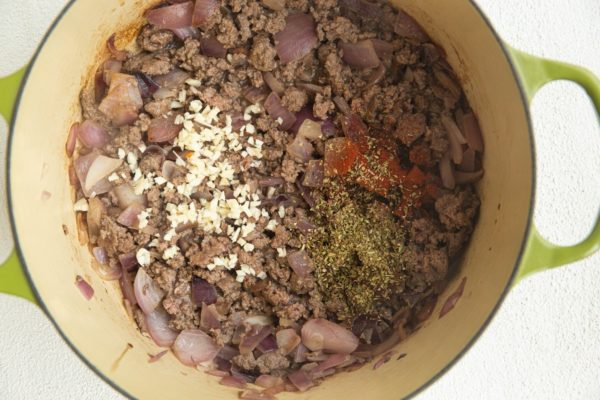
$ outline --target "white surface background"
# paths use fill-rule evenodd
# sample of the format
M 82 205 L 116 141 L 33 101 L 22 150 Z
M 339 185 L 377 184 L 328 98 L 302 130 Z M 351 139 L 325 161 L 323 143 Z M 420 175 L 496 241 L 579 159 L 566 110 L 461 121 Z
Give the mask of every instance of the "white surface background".
M 532 277 L 519 285 L 512 291 L 494 320 L 481 338 L 453 369 L 418 397 L 418 399 L 600 399 L 600 254 L 580 263 Z M 562 244 L 574 243 L 588 232 L 600 204 L 600 128 L 590 102 L 579 87 L 568 83 L 553 83 L 541 91 L 534 101 L 532 110 L 538 150 L 538 195 L 536 207 L 536 222 L 547 238 Z M 119 395 L 89 370 L 67 347 L 41 312 L 34 306 L 13 297 L 0 295 L 0 399 L 123 399 Z M 477 0 L 503 39 L 516 47 L 538 55 L 567 61 L 587 67 L 600 76 L 600 2 L 596 0 Z M 45 30 L 67 0 L 0 0 L 0 77 L 27 63 Z M 5 214 L 4 172 L 0 184 L 0 260 L 9 251 L 10 243 Z M 0 157 L 5 158 L 6 125 L 0 120 Z

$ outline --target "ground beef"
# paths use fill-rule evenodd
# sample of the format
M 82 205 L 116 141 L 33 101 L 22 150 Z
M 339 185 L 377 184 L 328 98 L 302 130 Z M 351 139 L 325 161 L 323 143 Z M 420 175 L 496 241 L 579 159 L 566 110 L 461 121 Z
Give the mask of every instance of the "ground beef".
M 340 317 L 348 308 L 344 298 L 331 298 L 314 270 L 302 277 L 289 260 L 289 253 L 311 250 L 310 239 L 326 225 L 318 219 L 319 204 L 327 202 L 333 178 L 316 188 L 302 187 L 308 165 L 289 153 L 302 118 L 288 131 L 261 106 L 269 91 L 262 74 L 269 72 L 286 87 L 280 95 L 282 106 L 294 115 L 312 111 L 314 120 L 324 121 L 322 138 L 308 137 L 315 151 L 309 157 L 326 160 L 328 140 L 355 133 L 341 124 L 348 112 L 367 124 L 367 146 L 377 143 L 384 147 L 377 156 L 397 159 L 402 169 L 428 177 L 427 194 L 413 204 L 408 196 L 424 189 L 417 184 L 407 187 L 403 183 L 384 191 L 369 189 L 369 182 L 381 177 L 347 183 L 347 190 L 360 198 L 364 207 L 352 216 L 367 214 L 379 229 L 390 219 L 399 233 L 391 247 L 404 249 L 392 275 L 403 276 L 394 293 L 377 307 L 377 328 L 360 332 L 365 344 L 375 344 L 389 336 L 392 326 L 403 339 L 430 314 L 436 298 L 457 266 L 455 262 L 468 243 L 477 218 L 479 200 L 472 185 L 459 185 L 451 190 L 440 185 L 439 162 L 449 150 L 448 135 L 440 118 L 472 112 L 441 50 L 427 40 L 408 39 L 393 32 L 396 12 L 382 3 L 382 18 L 375 20 L 341 7 L 337 0 L 286 0 L 284 10 L 272 10 L 258 0 L 226 0 L 193 36 L 181 41 L 172 31 L 144 24 L 137 36 L 138 53 L 129 53 L 120 72 L 137 75 L 139 87 L 172 72 L 184 78 L 154 94 L 152 85 L 143 91 L 143 104 L 134 123 L 117 127 L 97 108 L 107 89 L 92 78 L 80 95 L 83 117 L 101 124 L 110 134 L 110 143 L 95 151 L 124 162 L 109 178 L 111 186 L 130 185 L 128 200 L 146 214 L 129 229 L 121 223 L 120 199 L 113 189 L 96 194 L 104 206 L 98 230 L 90 234 L 91 246 L 105 248 L 111 266 L 119 267 L 119 257 L 147 248 L 152 260 L 143 267 L 164 293 L 160 306 L 169 314 L 171 329 L 200 329 L 201 304 L 192 302 L 193 281 L 203 280 L 217 292 L 215 307 L 221 316 L 220 327 L 206 331 L 218 345 L 237 348 L 240 340 L 251 331 L 245 319 L 269 317 L 275 331 L 286 328 L 298 329 L 311 318 L 326 318 L 350 328 L 366 314 L 347 319 Z M 204 177 L 191 194 L 184 191 L 194 176 L 184 166 L 190 154 L 172 140 L 164 143 L 148 143 L 148 131 L 154 119 L 177 115 L 185 129 L 203 130 L 202 149 L 211 144 L 210 129 L 188 113 L 193 100 L 220 110 L 219 125 L 230 117 L 235 131 L 245 130 L 239 139 L 242 146 L 260 142 L 260 163 L 245 150 L 230 152 L 222 147 L 218 163 L 227 163 L 235 171 L 237 184 L 248 186 L 263 209 L 257 217 L 242 211 L 238 219 L 253 226 L 232 240 L 229 219 L 213 230 L 205 230 L 204 222 L 173 226 L 167 210 L 181 206 L 207 207 L 214 199 L 214 187 L 223 188 L 223 197 L 229 201 L 241 195 L 221 181 Z M 315 20 L 318 44 L 301 58 L 282 65 L 277 54 L 275 35 L 285 29 L 287 15 L 303 11 Z M 235 369 L 251 376 L 262 374 L 282 376 L 302 366 L 278 351 L 256 351 L 230 359 Z M 374 39 L 387 42 L 389 47 L 378 68 L 362 69 L 347 65 L 338 44 Z M 207 56 L 205 39 L 216 39 L 226 50 L 225 58 Z M 368 254 L 353 249 L 345 260 L 351 265 L 369 261 Z M 146 332 L 145 319 L 139 307 L 132 312 L 140 329 Z M 255 110 L 248 98 L 253 92 L 260 106 Z M 235 256 L 235 267 L 229 268 L 223 262 Z M 133 187 L 142 175 L 147 186 Z M 477 154 L 475 166 L 480 167 L 482 154 Z M 313 353 L 309 358 L 318 360 L 323 354 Z M 372 160 L 365 156 L 363 161 L 367 166 Z M 195 166 L 208 173 L 208 166 Z M 142 187 L 142 195 L 131 194 Z
M 270 40 L 267 36 L 259 36 L 254 38 L 252 47 L 250 53 L 249 61 L 258 71 L 271 71 L 277 67 L 276 56 L 276 51 Z

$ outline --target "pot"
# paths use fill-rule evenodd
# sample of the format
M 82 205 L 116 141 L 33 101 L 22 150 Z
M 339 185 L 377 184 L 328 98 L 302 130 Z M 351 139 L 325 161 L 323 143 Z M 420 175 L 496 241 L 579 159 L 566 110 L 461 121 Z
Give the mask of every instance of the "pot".
M 70 124 L 81 117 L 78 98 L 81 86 L 104 51 L 105 39 L 114 31 L 134 32 L 151 0 L 79 0 L 70 2 L 51 27 L 28 68 L 0 81 L 0 112 L 8 121 L 11 117 L 8 157 L 8 197 L 16 249 L 0 271 L 0 291 L 28 299 L 41 307 L 70 346 L 91 369 L 124 395 L 137 398 L 186 399 L 199 398 L 218 399 L 237 398 L 236 390 L 220 386 L 215 378 L 182 365 L 171 353 L 151 365 L 147 356 L 162 351 L 151 340 L 140 335 L 123 307 L 118 284 L 101 280 L 92 267 L 92 257 L 83 240 L 79 241 L 64 146 Z M 443 1 L 396 0 L 396 4 L 412 15 L 447 53 L 449 62 L 457 73 L 482 126 L 486 147 L 484 166 L 486 173 L 478 188 L 482 200 L 480 219 L 464 257 L 460 272 L 450 283 L 430 319 L 423 327 L 394 349 L 397 354 L 408 354 L 398 361 L 396 356 L 375 371 L 372 364 L 354 372 L 336 375 L 305 395 L 311 399 L 364 398 L 364 382 L 369 382 L 369 399 L 395 399 L 409 397 L 424 388 L 451 367 L 481 334 L 511 287 L 524 277 L 532 273 L 576 261 L 595 252 L 600 247 L 600 225 L 597 221 L 592 233 L 578 245 L 564 247 L 553 245 L 539 235 L 532 220 L 535 184 L 534 143 L 528 109 L 530 100 L 541 86 L 555 79 L 569 79 L 583 86 L 600 111 L 600 81 L 585 69 L 528 55 L 504 45 L 476 5 L 471 0 Z M 438 318 L 444 300 L 454 292 L 466 276 L 464 293 L 453 310 L 442 318 Z M 73 286 L 79 274 L 95 289 L 95 296 L 88 302 Z M 282 393 L 280 399 L 300 398 L 298 394 Z

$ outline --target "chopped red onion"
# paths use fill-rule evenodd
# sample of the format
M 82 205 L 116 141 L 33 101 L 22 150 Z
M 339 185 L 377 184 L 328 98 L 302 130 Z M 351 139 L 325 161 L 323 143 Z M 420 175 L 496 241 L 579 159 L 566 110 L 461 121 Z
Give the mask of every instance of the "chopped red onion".
M 318 188 L 322 186 L 324 178 L 324 167 L 323 160 L 309 160 L 304 176 L 302 183 L 303 186 L 314 188 Z
M 97 155 L 90 165 L 85 178 L 85 184 L 81 184 L 84 191 L 90 194 L 94 191 L 94 187 L 102 180 L 110 175 L 122 165 L 122 160 L 110 158 L 103 155 Z
M 92 120 L 85 120 L 79 127 L 78 131 L 78 135 L 79 139 L 84 146 L 91 149 L 94 148 L 102 148 L 110 141 L 110 137 L 108 132 L 101 125 L 96 122 Z
M 176 68 L 167 73 L 168 74 L 154 76 L 153 79 L 161 88 L 166 89 L 174 89 L 183 84 L 186 80 L 190 78 L 190 74 L 177 68 Z
M 263 79 L 267 85 L 271 90 L 279 95 L 283 94 L 285 90 L 285 88 L 284 84 L 277 79 L 271 72 L 264 72 L 262 73 Z
M 464 133 L 468 144 L 470 148 L 478 152 L 483 152 L 484 145 L 480 128 L 477 120 L 473 112 L 468 112 L 463 115 L 463 119 L 462 124 L 464 127 Z
M 307 347 L 302 343 L 300 343 L 297 347 L 294 356 L 294 362 L 297 363 L 301 363 L 306 361 L 306 354 L 308 351 Z
M 164 350 L 154 355 L 150 355 L 149 360 L 148 358 L 148 363 L 154 363 L 158 361 L 165 355 L 170 351 L 168 350 Z
M 445 302 L 440 311 L 439 318 L 441 318 L 453 309 L 460 298 L 463 294 L 467 278 L 464 276 L 459 285 L 455 291 L 451 294 Z
M 240 370 L 236 365 L 232 365 L 230 369 L 231 375 L 234 376 L 238 377 L 242 379 L 248 383 L 253 383 L 255 380 L 255 376 L 252 375 L 248 373 L 246 373 Z
M 329 119 L 327 119 L 322 122 L 321 126 L 321 130 L 324 136 L 328 138 L 335 137 L 337 134 L 337 129 L 334 123 Z
M 244 98 L 251 103 L 254 104 L 258 103 L 266 98 L 271 93 L 266 86 L 259 87 L 261 88 L 250 87 L 244 90 L 243 95 Z M 238 131 L 239 129 L 233 129 Z
M 292 352 L 301 343 L 301 339 L 298 335 L 295 330 L 290 328 L 281 330 L 276 333 L 276 338 L 277 346 L 282 354 L 286 355 Z
M 375 39 L 370 39 L 373 45 L 374 50 L 379 58 L 384 60 L 389 59 L 393 56 L 394 50 L 394 45 L 386 41 L 379 39 L 373 38 Z
M 302 125 L 305 121 L 305 120 L 309 119 L 313 121 L 320 122 L 320 120 L 313 115 L 313 111 L 310 105 L 305 106 L 299 111 L 295 114 L 296 120 L 294 124 L 290 129 L 291 132 L 297 133 Z
M 301 330 L 303 344 L 312 351 L 318 351 L 322 350 L 328 352 L 343 354 L 348 354 L 353 352 L 358 347 L 359 341 L 357 337 L 350 331 L 338 324 L 321 318 L 308 320 L 303 326 Z
M 441 116 L 441 121 L 443 125 L 446 130 L 450 145 L 452 155 L 452 159 L 455 164 L 461 164 L 463 155 L 462 144 L 468 143 L 467 142 L 454 121 L 448 117 L 444 115 Z
M 191 296 L 193 304 L 199 305 L 203 303 L 209 305 L 216 303 L 217 299 L 217 292 L 214 286 L 205 280 L 201 278 L 195 276 L 192 278 L 191 289 Z
M 97 68 L 94 78 L 94 97 L 96 103 L 100 103 L 106 94 L 107 90 L 107 86 L 104 80 L 104 76 L 103 65 Z
M 119 61 L 123 61 L 127 59 L 129 55 L 128 51 L 123 50 L 119 50 L 116 48 L 115 41 L 115 34 L 112 34 L 107 41 L 107 47 L 113 58 Z
M 386 70 L 383 64 L 380 64 L 371 74 L 367 79 L 366 83 L 363 89 L 363 90 L 368 88 L 380 82 L 385 76 Z
M 298 135 L 310 140 L 319 140 L 322 136 L 321 123 L 315 121 L 309 118 L 306 118 L 298 129 Z
M 201 45 L 202 53 L 208 57 L 221 58 L 225 58 L 227 54 L 227 51 L 223 45 L 215 37 L 211 37 L 201 39 Z
M 216 357 L 219 352 L 220 348 L 211 337 L 202 331 L 197 329 L 189 329 L 181 332 L 175 341 L 172 348 L 176 356 L 184 365 L 191 366 L 196 366 L 202 363 L 210 362 Z
M 468 172 L 454 171 L 454 176 L 456 183 L 460 185 L 474 183 L 478 181 L 482 178 L 484 174 L 484 170 L 478 170 L 480 171 L 472 172 Z
M 170 5 L 153 9 L 146 12 L 146 18 L 151 24 L 161 29 L 173 29 L 184 28 L 192 25 L 192 15 L 194 11 L 194 7 L 193 2 L 187 0 L 187 2 Z
M 452 167 L 450 154 L 448 151 L 442 158 L 439 163 L 440 175 L 442 182 L 443 186 L 448 189 L 454 189 L 456 183 L 455 181 L 453 167 Z
M 299 162 L 305 163 L 310 160 L 314 151 L 313 145 L 307 140 L 303 137 L 298 134 L 291 143 L 287 145 L 286 149 L 289 155 L 294 159 Z
M 82 294 L 87 301 L 91 300 L 94 295 L 94 290 L 90 285 L 89 283 L 84 280 L 81 276 L 77 275 L 76 278 L 75 284 Z
M 120 284 L 122 292 L 126 301 L 128 301 L 130 306 L 134 307 L 137 303 L 137 300 L 135 296 L 133 284 L 133 280 L 129 271 L 132 268 L 137 264 L 135 253 L 131 253 L 123 254 L 119 256 L 119 261 L 122 267 L 122 272 L 120 280 Z
M 307 252 L 302 250 L 287 254 L 287 260 L 290 266 L 293 270 L 299 277 L 304 278 L 308 277 L 312 271 L 314 267 L 314 265 Z
M 252 326 L 249 332 L 246 333 L 242 338 L 239 347 L 240 354 L 245 355 L 250 354 L 259 344 L 259 343 L 272 333 L 272 326 Z
M 243 320 L 244 323 L 249 325 L 262 326 L 269 326 L 273 324 L 271 317 L 264 315 L 254 315 L 256 316 L 251 316 L 244 319 Z
M 107 281 L 113 281 L 121 278 L 122 274 L 122 267 L 118 263 L 109 261 L 105 264 L 97 263 L 99 264 L 93 264 L 93 268 L 101 279 Z
M 78 122 L 74 122 L 76 123 L 73 123 L 69 131 L 68 137 L 65 146 L 66 153 L 69 158 L 73 155 L 76 145 L 80 124 Z
M 220 326 L 220 322 L 221 316 L 217 310 L 214 304 L 209 305 L 205 304 L 202 304 L 200 320 L 200 327 L 204 330 L 208 331 L 212 329 L 219 329 L 221 325 Z
M 134 229 L 138 229 L 139 223 L 139 216 L 142 211 L 144 211 L 144 206 L 138 203 L 133 203 L 120 213 L 117 219 L 118 223 L 128 228 Z
M 300 175 L 296 181 L 295 184 L 299 192 L 304 200 L 310 208 L 311 208 L 315 206 L 315 201 L 312 195 L 310 188 L 304 186 L 302 183 L 303 178 L 303 174 L 300 174 Z
M 297 229 L 305 235 L 309 233 L 317 227 L 312 223 L 304 216 L 300 216 L 297 221 L 295 225 L 296 230 Z
M 144 313 L 149 314 L 154 311 L 161 301 L 165 294 L 158 284 L 153 280 L 143 268 L 139 268 L 137 272 L 134 283 L 134 289 L 137 302 Z
M 176 115 L 173 114 L 167 117 L 162 117 L 154 118 L 150 123 L 148 130 L 148 141 L 156 143 L 161 143 L 170 141 L 176 137 L 182 129 L 182 125 L 175 123 Z
M 108 263 L 108 256 L 105 248 L 101 247 L 93 247 L 92 252 L 97 262 L 103 265 L 109 264 Z
M 295 86 L 299 88 L 303 89 L 309 92 L 322 94 L 324 90 L 325 89 L 321 86 L 310 83 L 302 82 L 297 82 Z
M 121 126 L 129 124 L 133 122 L 137 119 L 139 110 L 143 107 L 143 102 L 138 85 L 137 80 L 134 76 L 115 72 L 112 76 L 110 87 L 108 92 L 98 107 L 100 111 L 110 118 L 115 126 Z
M 186 39 L 191 37 L 196 38 L 199 36 L 199 32 L 197 28 L 190 26 L 187 27 L 170 29 L 181 41 L 185 41 Z
M 122 62 L 114 59 L 107 59 L 103 64 L 102 68 L 103 78 L 104 82 L 108 85 L 111 83 L 113 74 L 121 72 L 122 66 Z
M 145 321 L 148 332 L 155 343 L 161 347 L 171 347 L 178 335 L 178 332 L 169 327 L 170 317 L 168 313 L 161 307 L 158 307 L 150 313 L 145 315 Z
M 241 378 L 233 376 L 224 376 L 219 382 L 221 385 L 240 389 L 244 389 L 247 385 L 246 381 Z
M 458 169 L 459 169 L 464 172 L 474 172 L 475 170 L 476 155 L 475 151 L 471 148 L 469 147 L 464 151 L 463 155 L 463 159 L 460 165 L 458 165 Z
M 299 59 L 308 54 L 318 43 L 318 38 L 316 34 L 316 26 L 315 22 L 311 16 L 303 13 L 290 14 L 286 19 L 286 25 L 283 30 L 274 35 L 275 39 L 277 53 L 283 65 Z
M 264 107 L 267 113 L 275 120 L 280 120 L 280 128 L 283 130 L 289 130 L 293 126 L 296 121 L 296 116 L 287 109 L 282 105 L 280 97 L 276 93 L 272 92 L 267 98 L 264 103 Z
M 312 379 L 308 373 L 302 370 L 298 370 L 288 375 L 288 379 L 292 382 L 292 384 L 296 387 L 302 392 L 303 392 L 315 385 Z
M 342 59 L 351 66 L 364 69 L 367 68 L 374 68 L 379 66 L 380 62 L 371 40 L 364 40 L 355 44 L 342 42 L 339 43 L 340 48 L 343 52 Z
M 136 73 L 135 76 L 137 80 L 139 89 L 141 96 L 145 99 L 150 97 L 154 95 L 158 91 L 160 87 L 157 82 L 156 82 L 151 78 L 147 75 L 142 73 Z
M 146 205 L 146 197 L 143 195 L 137 195 L 132 187 L 130 183 L 124 183 L 113 188 L 113 192 L 117 200 L 118 205 L 120 209 L 124 210 L 131 206 L 135 204 L 141 205 L 142 207 Z
M 257 348 L 260 352 L 265 353 L 272 351 L 277 350 L 278 347 L 277 344 L 275 337 L 271 334 L 261 341 L 257 347 Z
M 393 26 L 394 32 L 399 35 L 409 39 L 412 39 L 418 42 L 425 42 L 429 39 L 427 35 L 420 26 L 412 17 L 400 10 L 399 10 L 394 19 Z
M 256 385 L 266 389 L 283 384 L 284 380 L 280 377 L 269 375 L 261 375 L 256 379 L 255 383 Z
M 218 11 L 220 6 L 220 2 L 216 0 L 196 0 L 195 6 L 193 10 L 192 25 L 195 26 L 200 26 L 204 24 Z
M 344 98 L 340 96 L 335 96 L 332 100 L 338 108 L 343 114 L 348 115 L 352 113 L 350 106 Z
M 218 355 L 218 358 L 226 361 L 229 361 L 239 354 L 239 350 L 229 345 L 225 345 L 220 351 Z

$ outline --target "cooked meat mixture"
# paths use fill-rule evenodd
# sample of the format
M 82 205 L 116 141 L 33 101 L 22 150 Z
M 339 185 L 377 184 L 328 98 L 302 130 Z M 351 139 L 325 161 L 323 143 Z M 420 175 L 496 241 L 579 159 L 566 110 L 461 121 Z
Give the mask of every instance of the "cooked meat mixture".
M 381 2 L 351 0 L 200 0 L 168 2 L 150 10 L 134 44 L 121 43 L 118 33 L 107 41 L 111 57 L 101 64 L 80 95 L 84 122 L 73 124 L 66 150 L 74 158 L 70 178 L 77 191 L 78 220 L 87 232 L 100 277 L 120 283 L 126 309 L 142 331 L 163 347 L 171 347 L 183 364 L 206 367 L 227 386 L 244 387 L 248 381 L 265 388 L 264 397 L 287 389 L 304 391 L 338 370 L 354 368 L 385 352 L 416 329 L 429 317 L 474 229 L 480 202 L 472 185 L 481 178 L 482 141 L 478 123 L 443 53 L 408 15 Z

